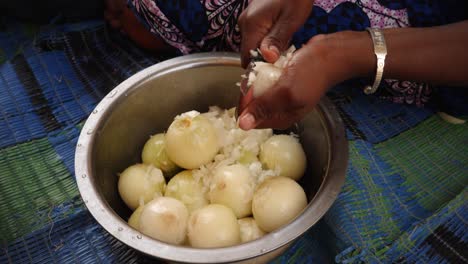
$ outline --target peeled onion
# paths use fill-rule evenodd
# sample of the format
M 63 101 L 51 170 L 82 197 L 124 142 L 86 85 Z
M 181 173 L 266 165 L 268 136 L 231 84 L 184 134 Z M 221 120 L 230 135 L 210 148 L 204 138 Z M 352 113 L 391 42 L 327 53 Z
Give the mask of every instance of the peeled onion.
M 171 176 L 176 172 L 178 168 L 176 164 L 170 160 L 166 152 L 165 136 L 164 133 L 160 133 L 150 137 L 150 138 L 145 144 L 142 151 L 142 159 L 143 163 L 148 164 L 152 164 L 157 168 L 161 169 L 163 173 L 166 177 Z
M 139 224 L 139 231 L 146 235 L 161 241 L 172 244 L 179 245 L 185 242 L 186 238 L 189 213 L 184 204 L 176 199 L 169 197 L 159 197 L 145 205 L 141 213 Z
M 274 64 L 269 63 L 265 62 L 255 62 L 254 66 L 250 72 L 248 76 L 248 80 L 247 87 L 253 85 L 253 97 L 257 97 L 261 95 L 274 86 L 279 79 L 281 75 L 283 70 L 291 58 L 296 49 L 293 44 L 289 49 L 282 54 Z M 258 57 L 258 51 L 251 51 L 251 56 Z
M 166 184 L 162 171 L 152 165 L 142 164 L 137 164 L 129 167 L 120 174 L 118 185 L 118 190 L 121 198 L 130 209 L 134 210 L 139 206 L 159 196 L 163 195 Z
M 282 73 L 282 69 L 272 64 L 263 62 L 256 62 L 253 70 L 255 73 L 254 81 L 250 82 L 253 86 L 253 97 L 257 97 L 261 95 L 266 92 L 269 88 L 273 87 L 278 80 Z M 253 78 L 250 74 L 249 79 Z
M 248 218 L 243 218 L 238 220 L 238 221 L 240 228 L 241 242 L 244 243 L 254 240 L 258 239 L 266 234 L 266 232 L 260 229 L 257 224 L 254 218 L 250 217 L 246 217 Z
M 281 176 L 267 179 L 257 187 L 253 197 L 252 207 L 253 215 L 259 227 L 267 232 L 271 232 L 291 222 L 307 205 L 307 200 L 305 192 L 297 182 L 287 177 L 279 177 Z
M 137 230 L 139 230 L 139 222 L 142 210 L 143 210 L 144 205 L 141 205 L 133 212 L 128 221 L 128 224 L 132 227 Z
M 303 176 L 306 168 L 306 158 L 305 153 L 300 143 L 295 137 L 288 135 L 274 135 L 262 144 L 259 156 L 260 160 L 265 167 L 272 170 L 279 170 L 279 176 L 289 177 L 297 181 Z
M 208 200 L 203 189 L 203 185 L 194 178 L 191 171 L 186 170 L 181 172 L 177 174 L 168 182 L 165 193 L 165 197 L 172 197 L 177 199 L 184 203 L 189 211 L 192 212 L 208 204 Z
M 211 204 L 193 212 L 189 219 L 188 226 L 188 238 L 191 246 L 198 248 L 211 248 L 232 246 L 241 243 L 240 234 L 240 229 L 235 215 L 231 209 L 223 205 Z
M 214 157 L 220 149 L 218 138 L 214 127 L 207 118 L 195 111 L 192 111 L 176 117 L 170 126 L 166 134 L 166 151 L 170 159 L 179 166 L 186 169 L 195 169 L 212 161 Z
M 228 165 L 218 167 L 215 171 L 211 182 L 209 195 L 211 203 L 221 204 L 231 208 L 237 217 L 240 218 L 247 216 L 251 214 L 254 183 L 249 170 L 244 165 L 238 164 Z

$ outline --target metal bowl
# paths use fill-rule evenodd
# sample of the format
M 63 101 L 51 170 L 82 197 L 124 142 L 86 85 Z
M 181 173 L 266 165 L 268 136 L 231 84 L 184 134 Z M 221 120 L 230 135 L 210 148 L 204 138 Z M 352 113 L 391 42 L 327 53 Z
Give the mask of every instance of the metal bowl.
M 109 93 L 98 105 L 85 123 L 78 141 L 75 158 L 75 170 L 80 194 L 90 212 L 100 225 L 116 238 L 131 247 L 150 256 L 171 262 L 194 263 L 262 263 L 270 260 L 279 255 L 295 240 L 302 235 L 320 219 L 330 207 L 336 198 L 344 182 L 348 156 L 348 149 L 342 122 L 334 107 L 325 99 L 298 125 L 300 138 L 308 159 L 308 166 L 306 174 L 300 182 L 306 191 L 309 203 L 306 209 L 290 224 L 257 240 L 248 243 L 230 247 L 211 249 L 199 249 L 167 244 L 148 237 L 128 226 L 126 221 L 131 213 L 120 198 L 117 189 L 117 174 L 129 166 L 140 161 L 140 155 L 143 145 L 150 135 L 166 130 L 176 115 L 190 110 L 207 111 L 209 106 L 216 105 L 226 108 L 234 107 L 238 101 L 239 89 L 235 85 L 243 71 L 237 54 L 227 53 L 204 53 L 176 58 L 155 65 L 139 72 L 122 83 Z

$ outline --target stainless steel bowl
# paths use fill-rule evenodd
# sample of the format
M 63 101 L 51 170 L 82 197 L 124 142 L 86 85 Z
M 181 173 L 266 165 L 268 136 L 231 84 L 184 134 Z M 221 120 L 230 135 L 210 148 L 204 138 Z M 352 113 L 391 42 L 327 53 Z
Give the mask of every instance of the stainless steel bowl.
M 75 158 L 75 171 L 80 194 L 87 207 L 99 224 L 120 241 L 135 249 L 151 256 L 171 262 L 194 263 L 224 263 L 228 262 L 251 263 L 262 263 L 272 259 L 280 254 L 295 240 L 302 235 L 320 219 L 330 207 L 336 198 L 344 181 L 348 155 L 348 149 L 342 122 L 333 106 L 325 98 L 299 125 L 299 135 L 308 159 L 308 166 L 306 174 L 300 182 L 306 191 L 309 201 L 308 207 L 290 224 L 258 240 L 236 246 L 213 249 L 198 249 L 167 244 L 150 238 L 131 228 L 126 222 L 131 212 L 119 197 L 117 189 L 117 174 L 129 166 L 139 161 L 142 147 L 150 135 L 166 130 L 176 115 L 190 110 L 207 111 L 209 106 L 216 105 L 227 108 L 236 106 L 240 90 L 235 85 L 243 71 L 237 54 L 227 53 L 204 53 L 180 57 L 160 63 L 139 72 L 122 83 L 109 93 L 98 105 L 85 123 L 78 141 Z

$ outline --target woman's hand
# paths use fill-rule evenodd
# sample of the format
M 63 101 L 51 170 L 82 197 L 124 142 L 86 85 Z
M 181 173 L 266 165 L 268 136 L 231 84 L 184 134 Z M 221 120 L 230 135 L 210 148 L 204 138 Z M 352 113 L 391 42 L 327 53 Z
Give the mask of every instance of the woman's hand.
M 239 18 L 238 22 L 241 32 L 242 37 L 241 50 L 242 66 L 246 67 L 249 62 L 249 51 L 260 47 L 265 60 L 269 62 L 274 62 L 278 59 L 281 52 L 287 49 L 292 36 L 304 23 L 310 14 L 314 0 L 252 0 L 248 7 L 245 9 Z
M 292 59 L 284 69 L 280 78 L 274 86 L 258 97 L 246 96 L 246 102 L 241 102 L 242 109 L 240 109 L 239 126 L 246 130 L 256 128 L 272 128 L 285 129 L 301 119 L 312 110 L 329 88 L 345 80 L 358 76 L 371 76 L 376 62 L 373 54 L 372 41 L 366 32 L 342 32 L 329 35 L 319 35 L 313 38 L 293 55 Z M 253 87 L 248 92 L 252 92 Z

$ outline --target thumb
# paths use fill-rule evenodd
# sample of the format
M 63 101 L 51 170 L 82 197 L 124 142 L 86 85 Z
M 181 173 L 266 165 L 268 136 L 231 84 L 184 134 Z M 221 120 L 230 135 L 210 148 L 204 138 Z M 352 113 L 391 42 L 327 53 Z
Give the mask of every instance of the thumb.
M 282 51 L 287 49 L 291 38 L 294 33 L 295 27 L 292 26 L 292 24 L 288 23 L 286 19 L 280 19 L 272 28 L 265 38 L 264 37 L 260 45 L 260 49 L 264 58 L 267 62 L 274 63 L 279 57 Z
M 277 126 L 277 122 L 281 120 L 281 113 L 287 109 L 283 109 L 287 103 L 289 96 L 285 94 L 283 89 L 274 89 L 278 87 L 273 87 L 264 94 L 256 98 L 253 98 L 247 105 L 239 117 L 239 127 L 245 130 L 248 130 L 260 127 L 271 126 Z

